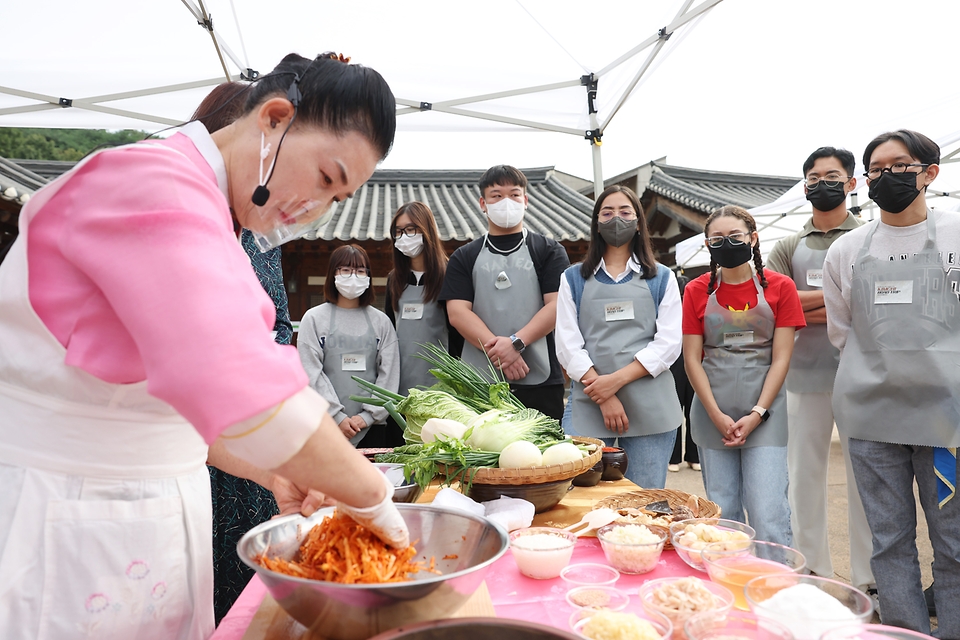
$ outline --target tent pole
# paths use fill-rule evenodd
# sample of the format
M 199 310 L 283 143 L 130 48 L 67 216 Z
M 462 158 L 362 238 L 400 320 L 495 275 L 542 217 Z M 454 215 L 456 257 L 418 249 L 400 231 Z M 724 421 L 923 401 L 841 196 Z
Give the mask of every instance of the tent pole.
M 601 142 L 599 137 L 588 139 L 591 145 L 593 170 L 594 192 L 594 200 L 598 198 L 604 189 L 604 184 L 601 157 Z M 599 131 L 599 127 L 596 114 L 591 112 L 590 117 L 591 126 L 594 131 Z

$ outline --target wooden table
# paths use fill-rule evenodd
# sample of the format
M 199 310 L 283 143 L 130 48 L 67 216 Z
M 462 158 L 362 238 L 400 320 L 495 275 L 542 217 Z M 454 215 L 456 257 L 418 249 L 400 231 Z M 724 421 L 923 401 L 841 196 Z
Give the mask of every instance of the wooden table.
M 572 611 L 563 599 L 565 589 L 560 579 L 537 581 L 520 576 L 508 552 L 490 568 L 484 584 L 454 617 L 491 616 L 525 619 L 565 628 L 568 616 Z M 264 584 L 255 575 L 210 640 L 323 640 L 289 617 L 266 592 Z M 533 524 L 537 526 L 567 526 L 575 523 L 599 501 L 609 495 L 637 489 L 636 485 L 625 479 L 615 482 L 602 482 L 594 487 L 574 487 L 554 509 L 535 516 Z M 673 551 L 665 551 L 657 570 L 645 576 L 623 576 L 617 585 L 635 594 L 637 587 L 648 578 L 697 574 L 680 560 Z M 604 558 L 596 538 L 584 537 L 578 542 L 572 562 L 603 562 Z M 439 490 L 440 486 L 430 486 L 417 502 L 429 504 Z

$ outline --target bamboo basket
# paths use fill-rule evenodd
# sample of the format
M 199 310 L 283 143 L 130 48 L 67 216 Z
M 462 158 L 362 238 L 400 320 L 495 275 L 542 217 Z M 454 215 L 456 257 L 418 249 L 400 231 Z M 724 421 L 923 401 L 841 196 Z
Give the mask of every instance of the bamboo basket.
M 587 437 L 573 436 L 573 442 L 580 444 L 592 444 L 597 445 L 595 451 L 578 461 L 548 466 L 519 469 L 479 468 L 474 471 L 468 471 L 466 477 L 471 482 L 475 484 L 508 485 L 524 485 L 537 484 L 571 479 L 590 469 L 601 459 L 602 451 L 604 444 L 601 440 Z
M 641 489 L 639 490 L 610 495 L 602 499 L 595 504 L 593 509 L 608 508 L 615 510 L 627 509 L 631 508 L 640 509 L 652 503 L 666 500 L 669 506 L 673 509 L 682 506 L 690 507 L 689 502 L 692 496 L 696 498 L 697 518 L 718 518 L 722 514 L 719 505 L 702 497 L 682 491 L 669 489 Z M 664 548 L 669 549 L 674 548 L 668 535 Z

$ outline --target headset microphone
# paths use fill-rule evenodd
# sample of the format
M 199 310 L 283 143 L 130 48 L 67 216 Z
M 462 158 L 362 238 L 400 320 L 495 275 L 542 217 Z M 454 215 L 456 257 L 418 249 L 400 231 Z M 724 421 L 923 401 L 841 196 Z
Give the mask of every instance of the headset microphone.
M 272 177 L 276 161 L 279 155 L 280 148 L 286 135 L 296 118 L 298 113 L 298 109 L 302 96 L 298 86 L 301 78 L 300 74 L 295 73 L 293 81 L 287 91 L 287 98 L 292 104 L 294 108 L 294 114 L 284 131 L 278 144 L 275 156 L 268 169 L 266 179 L 263 178 L 263 162 L 269 150 L 269 145 L 261 149 L 261 162 L 260 166 L 261 176 L 261 184 L 257 186 L 252 195 L 251 200 L 254 205 L 260 207 L 264 206 L 270 198 L 270 192 L 266 185 Z M 263 146 L 263 135 L 260 142 Z

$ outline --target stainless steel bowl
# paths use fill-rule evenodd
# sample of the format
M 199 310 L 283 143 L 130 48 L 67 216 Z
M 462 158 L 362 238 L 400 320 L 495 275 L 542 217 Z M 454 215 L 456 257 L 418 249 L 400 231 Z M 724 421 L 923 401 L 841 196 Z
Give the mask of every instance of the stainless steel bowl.
M 392 500 L 396 503 L 415 503 L 424 490 L 415 483 L 407 483 L 403 471 L 404 465 L 399 463 L 372 463 L 384 473 L 394 486 L 394 494 Z
M 296 515 L 271 520 L 252 529 L 238 542 L 238 554 L 244 562 L 255 570 L 276 602 L 296 620 L 320 636 L 334 640 L 357 640 L 406 624 L 448 617 L 459 609 L 481 584 L 491 564 L 505 553 L 509 545 L 507 534 L 486 519 L 461 512 L 448 511 L 425 505 L 397 504 L 398 509 L 406 522 L 420 559 L 435 558 L 440 575 L 424 572 L 416 573 L 412 582 L 372 585 L 348 585 L 297 578 L 267 570 L 252 560 L 262 554 L 290 559 L 297 553 L 301 539 L 311 528 L 333 512 L 333 508 L 322 509 L 308 518 Z

